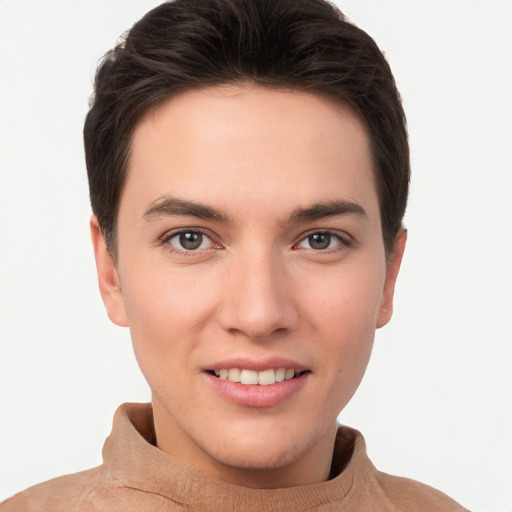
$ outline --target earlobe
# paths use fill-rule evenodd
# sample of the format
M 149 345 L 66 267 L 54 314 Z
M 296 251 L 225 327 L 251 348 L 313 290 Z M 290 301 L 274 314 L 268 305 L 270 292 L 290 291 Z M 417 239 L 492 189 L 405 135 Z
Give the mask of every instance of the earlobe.
M 381 303 L 376 326 L 378 328 L 382 327 L 388 323 L 391 318 L 393 311 L 393 300 L 396 280 L 398 275 L 407 240 L 407 231 L 405 228 L 401 228 L 396 237 L 394 249 L 390 256 L 387 264 L 385 281 Z
M 93 215 L 90 222 L 91 236 L 94 249 L 98 280 L 101 295 L 109 317 L 112 322 L 120 326 L 128 326 L 128 321 L 125 308 L 124 299 L 120 286 L 119 277 L 114 261 L 105 243 L 97 218 Z

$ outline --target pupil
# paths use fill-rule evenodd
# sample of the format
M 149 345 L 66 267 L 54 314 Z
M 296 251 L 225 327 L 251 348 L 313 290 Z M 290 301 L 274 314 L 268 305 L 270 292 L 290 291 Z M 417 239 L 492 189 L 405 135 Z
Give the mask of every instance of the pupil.
M 201 245 L 202 241 L 202 233 L 186 232 L 181 234 L 179 240 L 182 247 L 188 250 L 192 250 L 196 249 Z
M 314 249 L 325 249 L 329 247 L 331 239 L 330 235 L 326 233 L 317 233 L 309 236 L 309 240 L 310 246 Z

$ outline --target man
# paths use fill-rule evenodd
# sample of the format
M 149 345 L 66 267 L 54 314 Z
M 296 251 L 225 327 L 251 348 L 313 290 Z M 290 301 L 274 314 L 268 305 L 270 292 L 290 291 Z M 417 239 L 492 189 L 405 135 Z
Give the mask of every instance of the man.
M 394 287 L 407 238 L 402 222 L 407 199 L 409 164 L 405 119 L 390 69 L 371 37 L 347 22 L 332 6 L 320 0 L 177 0 L 154 9 L 132 28 L 123 43 L 106 56 L 98 71 L 93 104 L 86 120 L 84 134 L 93 217 L 91 225 L 100 289 L 109 317 L 114 323 L 129 327 L 139 365 L 152 391 L 152 405 L 126 404 L 117 411 L 112 435 L 105 444 L 103 466 L 38 485 L 5 502 L 1 510 L 457 510 L 464 509 L 442 493 L 424 485 L 378 472 L 367 458 L 362 435 L 346 427 L 337 428 L 336 419 L 359 385 L 369 358 L 376 328 L 384 326 L 391 318 Z

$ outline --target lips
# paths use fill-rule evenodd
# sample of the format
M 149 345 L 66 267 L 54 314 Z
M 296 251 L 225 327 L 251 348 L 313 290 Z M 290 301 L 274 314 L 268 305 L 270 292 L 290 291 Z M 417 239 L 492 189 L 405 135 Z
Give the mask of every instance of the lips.
M 302 389 L 311 374 L 310 370 L 293 361 L 282 359 L 276 359 L 258 362 L 238 359 L 216 363 L 212 367 L 203 369 L 203 373 L 212 388 L 222 397 L 232 403 L 246 407 L 273 407 L 291 398 Z

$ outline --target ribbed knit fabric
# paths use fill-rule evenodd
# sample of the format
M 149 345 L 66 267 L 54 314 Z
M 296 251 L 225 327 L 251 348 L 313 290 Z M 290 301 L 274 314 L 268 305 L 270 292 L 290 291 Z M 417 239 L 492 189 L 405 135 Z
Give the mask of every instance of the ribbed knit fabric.
M 112 433 L 106 441 L 103 450 L 103 464 L 96 468 L 72 475 L 63 476 L 35 486 L 5 501 L 0 507 L 0 512 L 26 512 L 37 511 L 60 512 L 110 512 L 195 511 L 250 512 L 267 511 L 271 512 L 328 511 L 362 512 L 413 511 L 459 512 L 465 509 L 439 491 L 414 481 L 378 472 L 367 457 L 364 440 L 360 433 L 347 427 L 339 427 L 333 458 L 333 466 L 342 470 L 335 478 L 322 483 L 282 489 L 251 489 L 211 478 L 194 469 L 171 458 L 154 446 L 154 434 L 151 404 L 123 404 L 116 413 Z

